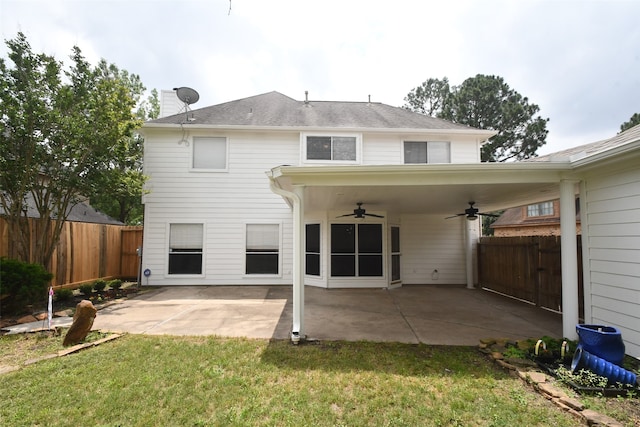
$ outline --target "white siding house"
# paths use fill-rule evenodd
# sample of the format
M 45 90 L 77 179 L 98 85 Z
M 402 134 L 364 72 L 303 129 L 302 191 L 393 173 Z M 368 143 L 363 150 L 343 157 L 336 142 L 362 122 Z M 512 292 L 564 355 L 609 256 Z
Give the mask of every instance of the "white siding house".
M 272 191 L 266 172 L 282 165 L 316 168 L 331 166 L 343 168 L 371 165 L 410 165 L 479 163 L 481 144 L 495 133 L 470 128 L 378 103 L 296 101 L 276 92 L 191 111 L 186 107 L 181 113 L 145 123 L 145 173 L 149 178 L 145 197 L 145 229 L 143 267 L 147 272 L 144 285 L 251 285 L 292 283 L 293 239 L 291 207 L 287 200 Z M 317 270 L 307 275 L 307 285 L 326 287 L 387 287 L 407 283 L 430 283 L 457 284 L 465 282 L 465 236 L 460 220 L 445 220 L 444 216 L 415 212 L 404 214 L 375 195 L 375 190 L 365 187 L 343 191 L 343 201 L 326 200 L 320 195 L 306 207 L 305 222 L 317 225 L 308 229 L 317 235 L 318 252 L 307 257 L 318 261 Z M 391 276 L 391 228 L 403 247 L 395 248 L 396 262 L 400 253 L 406 254 L 406 265 L 395 263 L 402 269 Z M 376 213 L 383 218 L 366 216 L 365 220 L 339 216 L 353 211 L 360 200 L 368 213 Z M 336 248 L 338 238 L 349 239 L 357 232 L 352 248 Z M 169 111 L 181 110 L 169 101 L 163 101 Z M 464 198 L 455 208 L 455 213 L 467 206 Z M 366 236 L 374 240 L 369 248 L 364 248 Z M 477 223 L 471 238 L 478 238 Z
M 480 146 L 496 132 L 470 128 L 379 103 L 357 102 L 298 101 L 274 91 L 264 94 L 168 116 L 145 123 L 145 174 L 149 177 L 144 200 L 143 285 L 293 285 L 293 315 L 292 338 L 304 333 L 304 286 L 389 288 L 404 284 L 475 285 L 475 243 L 479 234 L 479 221 L 468 215 L 471 201 L 481 213 L 560 198 L 562 243 L 563 336 L 577 339 L 578 309 L 575 196 L 581 199 L 586 323 L 609 323 L 622 329 L 629 355 L 640 356 L 640 126 L 603 142 L 576 151 L 541 157 L 537 161 L 502 163 L 480 163 Z

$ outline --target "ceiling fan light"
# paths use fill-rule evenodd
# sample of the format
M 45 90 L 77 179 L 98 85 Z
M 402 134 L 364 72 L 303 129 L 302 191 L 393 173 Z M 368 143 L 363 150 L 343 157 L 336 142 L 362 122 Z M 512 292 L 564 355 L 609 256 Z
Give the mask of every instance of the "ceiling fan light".
M 467 220 L 472 221 L 474 221 L 478 219 L 478 216 L 476 215 L 468 215 L 467 218 Z

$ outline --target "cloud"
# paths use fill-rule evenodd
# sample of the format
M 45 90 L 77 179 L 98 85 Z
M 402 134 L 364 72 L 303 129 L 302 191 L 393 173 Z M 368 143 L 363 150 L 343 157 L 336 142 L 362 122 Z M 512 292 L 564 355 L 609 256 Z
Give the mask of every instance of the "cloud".
M 640 39 L 640 1 L 553 1 L 549 0 L 419 1 L 332 0 L 316 1 L 288 0 L 232 0 L 229 15 L 229 0 L 152 0 L 91 2 L 76 0 L 1 0 L 0 5 L 0 30 L 4 39 L 13 38 L 19 30 L 25 32 L 34 50 L 54 54 L 59 60 L 67 60 L 73 45 L 78 45 L 92 63 L 103 57 L 121 68 L 140 75 L 147 88 L 168 89 L 178 86 L 192 86 L 200 92 L 200 107 L 275 90 L 300 100 L 307 89 L 312 100 L 371 100 L 399 106 L 409 91 L 429 78 L 448 77 L 453 85 L 479 73 L 499 75 L 513 88 L 541 107 L 541 116 L 550 118 L 548 144 L 541 153 L 612 136 L 633 113 L 640 112 L 640 51 L 636 48 Z M 1 45 L 0 55 L 5 57 L 5 45 Z

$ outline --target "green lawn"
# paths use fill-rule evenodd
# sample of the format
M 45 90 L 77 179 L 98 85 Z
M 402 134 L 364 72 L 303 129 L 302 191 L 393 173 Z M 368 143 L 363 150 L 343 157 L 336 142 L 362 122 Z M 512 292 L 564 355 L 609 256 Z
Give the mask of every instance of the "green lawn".
M 521 382 L 499 369 L 475 348 L 357 342 L 322 342 L 293 346 L 290 342 L 206 337 L 163 337 L 128 335 L 122 338 L 69 356 L 43 361 L 0 377 L 0 426 L 70 426 L 93 425 L 116 426 L 388 426 L 547 426 L 552 425 L 579 426 L 578 420 L 563 412 Z

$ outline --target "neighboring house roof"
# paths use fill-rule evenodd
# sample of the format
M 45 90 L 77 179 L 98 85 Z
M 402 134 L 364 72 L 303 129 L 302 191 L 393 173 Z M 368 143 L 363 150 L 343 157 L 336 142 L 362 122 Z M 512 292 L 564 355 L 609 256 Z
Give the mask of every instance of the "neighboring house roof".
M 83 201 L 71 206 L 68 210 L 69 214 L 67 218 L 67 221 L 92 223 L 116 225 L 123 225 L 125 224 L 95 209 L 85 201 Z M 32 196 L 27 196 L 27 216 L 30 218 L 39 218 L 40 216 L 36 208 Z
M 527 217 L 527 205 L 505 210 L 496 221 L 491 224 L 491 228 L 526 226 L 531 226 L 554 225 L 559 224 L 560 220 L 560 212 L 554 209 L 554 215 L 537 216 Z M 579 203 L 576 206 L 576 222 L 580 222 L 580 218 Z
M 487 138 L 496 132 L 477 129 L 380 103 L 374 102 L 308 101 L 298 101 L 275 91 L 190 111 L 150 121 L 148 124 L 178 124 L 232 126 L 316 128 L 331 128 L 360 129 L 364 128 L 379 129 L 418 129 L 441 130 L 486 133 Z
M 523 160 L 530 162 L 539 162 L 568 160 L 572 161 L 591 156 L 616 148 L 640 139 L 640 125 L 636 125 L 627 131 L 620 133 L 611 138 L 559 151 L 545 155 Z

